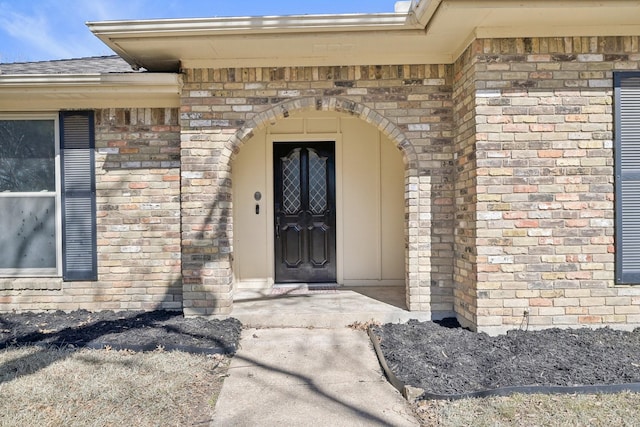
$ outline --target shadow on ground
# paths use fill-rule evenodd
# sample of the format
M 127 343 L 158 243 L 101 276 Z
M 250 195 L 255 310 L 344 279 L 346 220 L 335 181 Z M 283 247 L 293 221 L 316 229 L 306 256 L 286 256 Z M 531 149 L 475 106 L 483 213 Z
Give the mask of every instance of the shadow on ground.
M 178 350 L 193 353 L 220 354 L 232 354 L 236 351 L 240 337 L 241 325 L 238 320 L 231 318 L 223 320 L 196 318 L 184 318 L 180 312 L 165 311 L 135 312 L 91 312 L 80 310 L 69 313 L 59 312 L 10 314 L 0 315 L 0 349 L 18 346 L 40 346 L 44 352 L 48 347 L 81 348 L 96 348 L 127 349 L 137 351 L 149 351 L 161 348 L 165 350 Z M 44 358 L 40 358 L 37 353 L 11 362 L 15 366 L 22 364 L 32 365 L 31 373 L 44 368 L 57 360 L 50 361 L 46 365 L 38 366 Z M 0 366 L 0 369 L 13 369 L 9 366 Z M 65 352 L 60 352 L 60 358 L 65 357 Z

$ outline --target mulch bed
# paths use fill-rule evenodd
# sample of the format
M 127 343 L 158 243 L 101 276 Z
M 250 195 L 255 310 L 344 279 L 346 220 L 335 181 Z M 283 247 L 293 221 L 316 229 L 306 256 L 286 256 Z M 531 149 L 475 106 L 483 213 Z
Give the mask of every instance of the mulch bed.
M 618 331 L 607 328 L 593 329 L 550 329 L 539 331 L 512 331 L 504 335 L 494 337 L 460 328 L 454 320 L 437 323 L 412 321 L 405 324 L 388 324 L 372 327 L 371 332 L 377 340 L 389 368 L 403 384 L 423 389 L 426 395 L 450 396 L 504 388 L 534 386 L 561 387 L 640 383 L 640 329 L 630 332 Z M 28 345 L 129 349 L 137 351 L 148 351 L 160 348 L 167 350 L 174 349 L 198 353 L 235 353 L 239 343 L 242 326 L 237 319 L 214 320 L 199 318 L 185 318 L 181 313 L 168 311 L 90 312 L 81 310 L 69 313 L 59 312 L 0 314 L 0 349 L 13 346 Z
M 8 314 L 0 314 L 0 349 L 18 345 L 32 345 L 127 349 L 138 351 L 148 351 L 160 348 L 167 350 L 179 350 L 197 353 L 219 353 L 232 354 L 236 352 L 242 326 L 237 319 L 213 320 L 198 318 L 186 318 L 179 312 L 163 311 L 91 312 L 81 310 L 68 313 L 59 311 L 55 312 Z
M 406 324 L 388 324 L 372 327 L 372 331 L 379 341 L 382 352 L 389 368 L 404 384 L 423 389 L 425 393 L 437 395 L 455 395 L 515 386 L 558 386 L 562 387 L 634 383 L 640 381 L 640 328 L 630 332 L 613 330 L 609 328 L 589 329 L 550 329 L 539 331 L 511 331 L 504 335 L 494 337 L 460 328 L 450 322 L 444 326 L 431 322 L 410 321 Z

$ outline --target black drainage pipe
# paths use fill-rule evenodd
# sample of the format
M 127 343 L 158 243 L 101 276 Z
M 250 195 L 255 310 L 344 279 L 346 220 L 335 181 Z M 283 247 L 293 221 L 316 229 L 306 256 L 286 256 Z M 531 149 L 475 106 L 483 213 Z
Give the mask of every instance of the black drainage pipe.
M 396 376 L 388 366 L 385 359 L 379 343 L 379 339 L 369 327 L 368 333 L 380 364 L 388 380 L 408 401 L 413 402 L 417 400 L 456 400 L 470 398 L 480 398 L 498 396 L 509 396 L 515 394 L 609 394 L 627 391 L 638 393 L 640 392 L 640 383 L 635 382 L 622 384 L 573 386 L 519 386 L 503 387 L 458 394 L 439 394 L 426 392 L 422 389 L 407 385 Z

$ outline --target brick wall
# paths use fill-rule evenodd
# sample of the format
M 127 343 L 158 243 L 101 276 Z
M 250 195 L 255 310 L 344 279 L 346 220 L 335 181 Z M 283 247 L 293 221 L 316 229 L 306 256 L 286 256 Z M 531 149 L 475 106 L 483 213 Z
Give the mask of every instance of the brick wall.
M 477 305 L 477 286 L 478 274 L 476 262 L 477 253 L 476 246 L 476 205 L 477 201 L 476 188 L 476 156 L 477 144 L 482 144 L 482 141 L 476 141 L 476 120 L 475 65 L 477 60 L 471 49 L 467 49 L 454 65 L 454 93 L 453 91 L 455 134 L 454 142 L 455 164 L 455 257 L 453 261 L 455 289 L 455 311 L 461 324 L 468 327 L 475 326 L 477 321 L 476 311 Z
M 533 327 L 621 324 L 638 324 L 640 319 L 640 288 L 614 285 L 613 124 L 612 108 L 613 70 L 638 70 L 638 37 L 581 37 L 575 38 L 546 38 L 475 41 L 470 48 L 475 57 L 477 176 L 476 188 L 478 202 L 476 206 L 478 329 L 498 331 L 519 326 L 523 321 Z
M 406 168 L 407 305 L 413 310 L 453 310 L 452 278 L 453 220 L 451 66 L 373 66 L 362 67 L 251 68 L 206 70 L 192 69 L 185 71 L 181 112 L 182 140 L 182 188 L 184 304 L 186 314 L 228 313 L 231 305 L 232 279 L 231 264 L 232 218 L 230 169 L 233 155 L 251 136 L 253 131 L 302 110 L 330 110 L 355 115 L 381 130 L 402 150 Z
M 58 279 L 0 279 L 0 310 L 85 309 L 183 308 L 186 314 L 228 314 L 233 300 L 231 172 L 233 157 L 257 130 L 304 110 L 330 110 L 359 117 L 388 136 L 402 152 L 405 165 L 405 188 L 407 305 L 411 310 L 456 311 L 462 323 L 492 333 L 527 324 L 530 328 L 589 325 L 640 325 L 640 287 L 614 285 L 613 124 L 613 71 L 640 69 L 639 37 L 578 37 L 475 40 L 453 65 L 282 68 L 186 69 L 180 109 L 114 109 L 96 111 L 98 233 L 99 281 L 64 283 Z
M 180 176 L 178 111 L 174 109 L 108 109 L 96 111 L 96 178 L 98 250 L 98 282 L 63 282 L 58 278 L 0 279 L 0 311 L 23 310 L 72 310 L 82 308 L 92 310 L 112 309 L 116 310 L 165 308 L 180 309 L 182 288 L 180 277 Z

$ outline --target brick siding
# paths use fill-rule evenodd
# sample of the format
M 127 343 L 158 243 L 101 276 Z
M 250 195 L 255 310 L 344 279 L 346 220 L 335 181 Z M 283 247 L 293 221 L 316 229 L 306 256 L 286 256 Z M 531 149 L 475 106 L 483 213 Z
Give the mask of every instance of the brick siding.
M 476 213 L 477 196 L 476 191 L 476 126 L 474 65 L 476 60 L 469 48 L 464 54 L 454 65 L 454 115 L 455 127 L 454 150 L 455 168 L 454 172 L 455 192 L 455 256 L 453 260 L 453 275 L 455 286 L 455 310 L 460 323 L 469 328 L 477 324 L 477 286 Z
M 162 308 L 180 310 L 182 305 L 179 201 L 180 191 L 179 129 L 177 109 L 107 109 L 96 111 L 96 188 L 98 251 L 98 282 L 64 282 L 58 278 L 42 278 L 0 279 L 0 311 L 23 310 L 71 310 L 80 309 L 97 310 L 110 309 L 117 310 Z
M 614 285 L 613 125 L 612 106 L 614 70 L 638 70 L 638 37 L 579 37 L 494 40 L 476 40 L 465 54 L 473 57 L 473 82 L 475 89 L 475 189 L 477 199 L 475 218 L 477 283 L 474 291 L 477 302 L 477 329 L 500 332 L 527 322 L 531 328 L 542 327 L 617 324 L 637 324 L 640 319 L 640 288 Z M 473 287 L 457 276 L 455 285 L 473 294 Z M 457 185 L 462 189 L 467 176 L 458 174 Z
M 533 328 L 593 325 L 640 326 L 640 287 L 614 285 L 613 72 L 640 69 L 639 37 L 572 37 L 475 40 L 453 65 L 184 69 L 181 109 L 124 109 L 96 111 L 99 281 L 64 283 L 57 279 L 0 279 L 0 310 L 87 309 L 182 308 L 187 315 L 226 314 L 232 307 L 233 218 L 231 169 L 234 157 L 255 132 L 301 111 L 333 111 L 356 116 L 382 131 L 402 152 L 405 168 L 406 305 L 412 310 L 455 312 L 463 324 L 486 332 L 499 332 L 523 325 Z
M 403 153 L 405 163 L 407 264 L 407 305 L 413 310 L 451 311 L 453 307 L 452 273 L 453 239 L 452 129 L 451 66 L 372 66 L 364 67 L 252 68 L 207 70 L 193 69 L 185 70 L 181 114 L 182 137 L 183 245 L 184 313 L 195 314 L 229 313 L 231 306 L 232 284 L 231 259 L 232 225 L 230 168 L 233 156 L 252 135 L 254 129 L 263 127 L 303 110 L 330 110 L 358 116 L 387 135 Z

